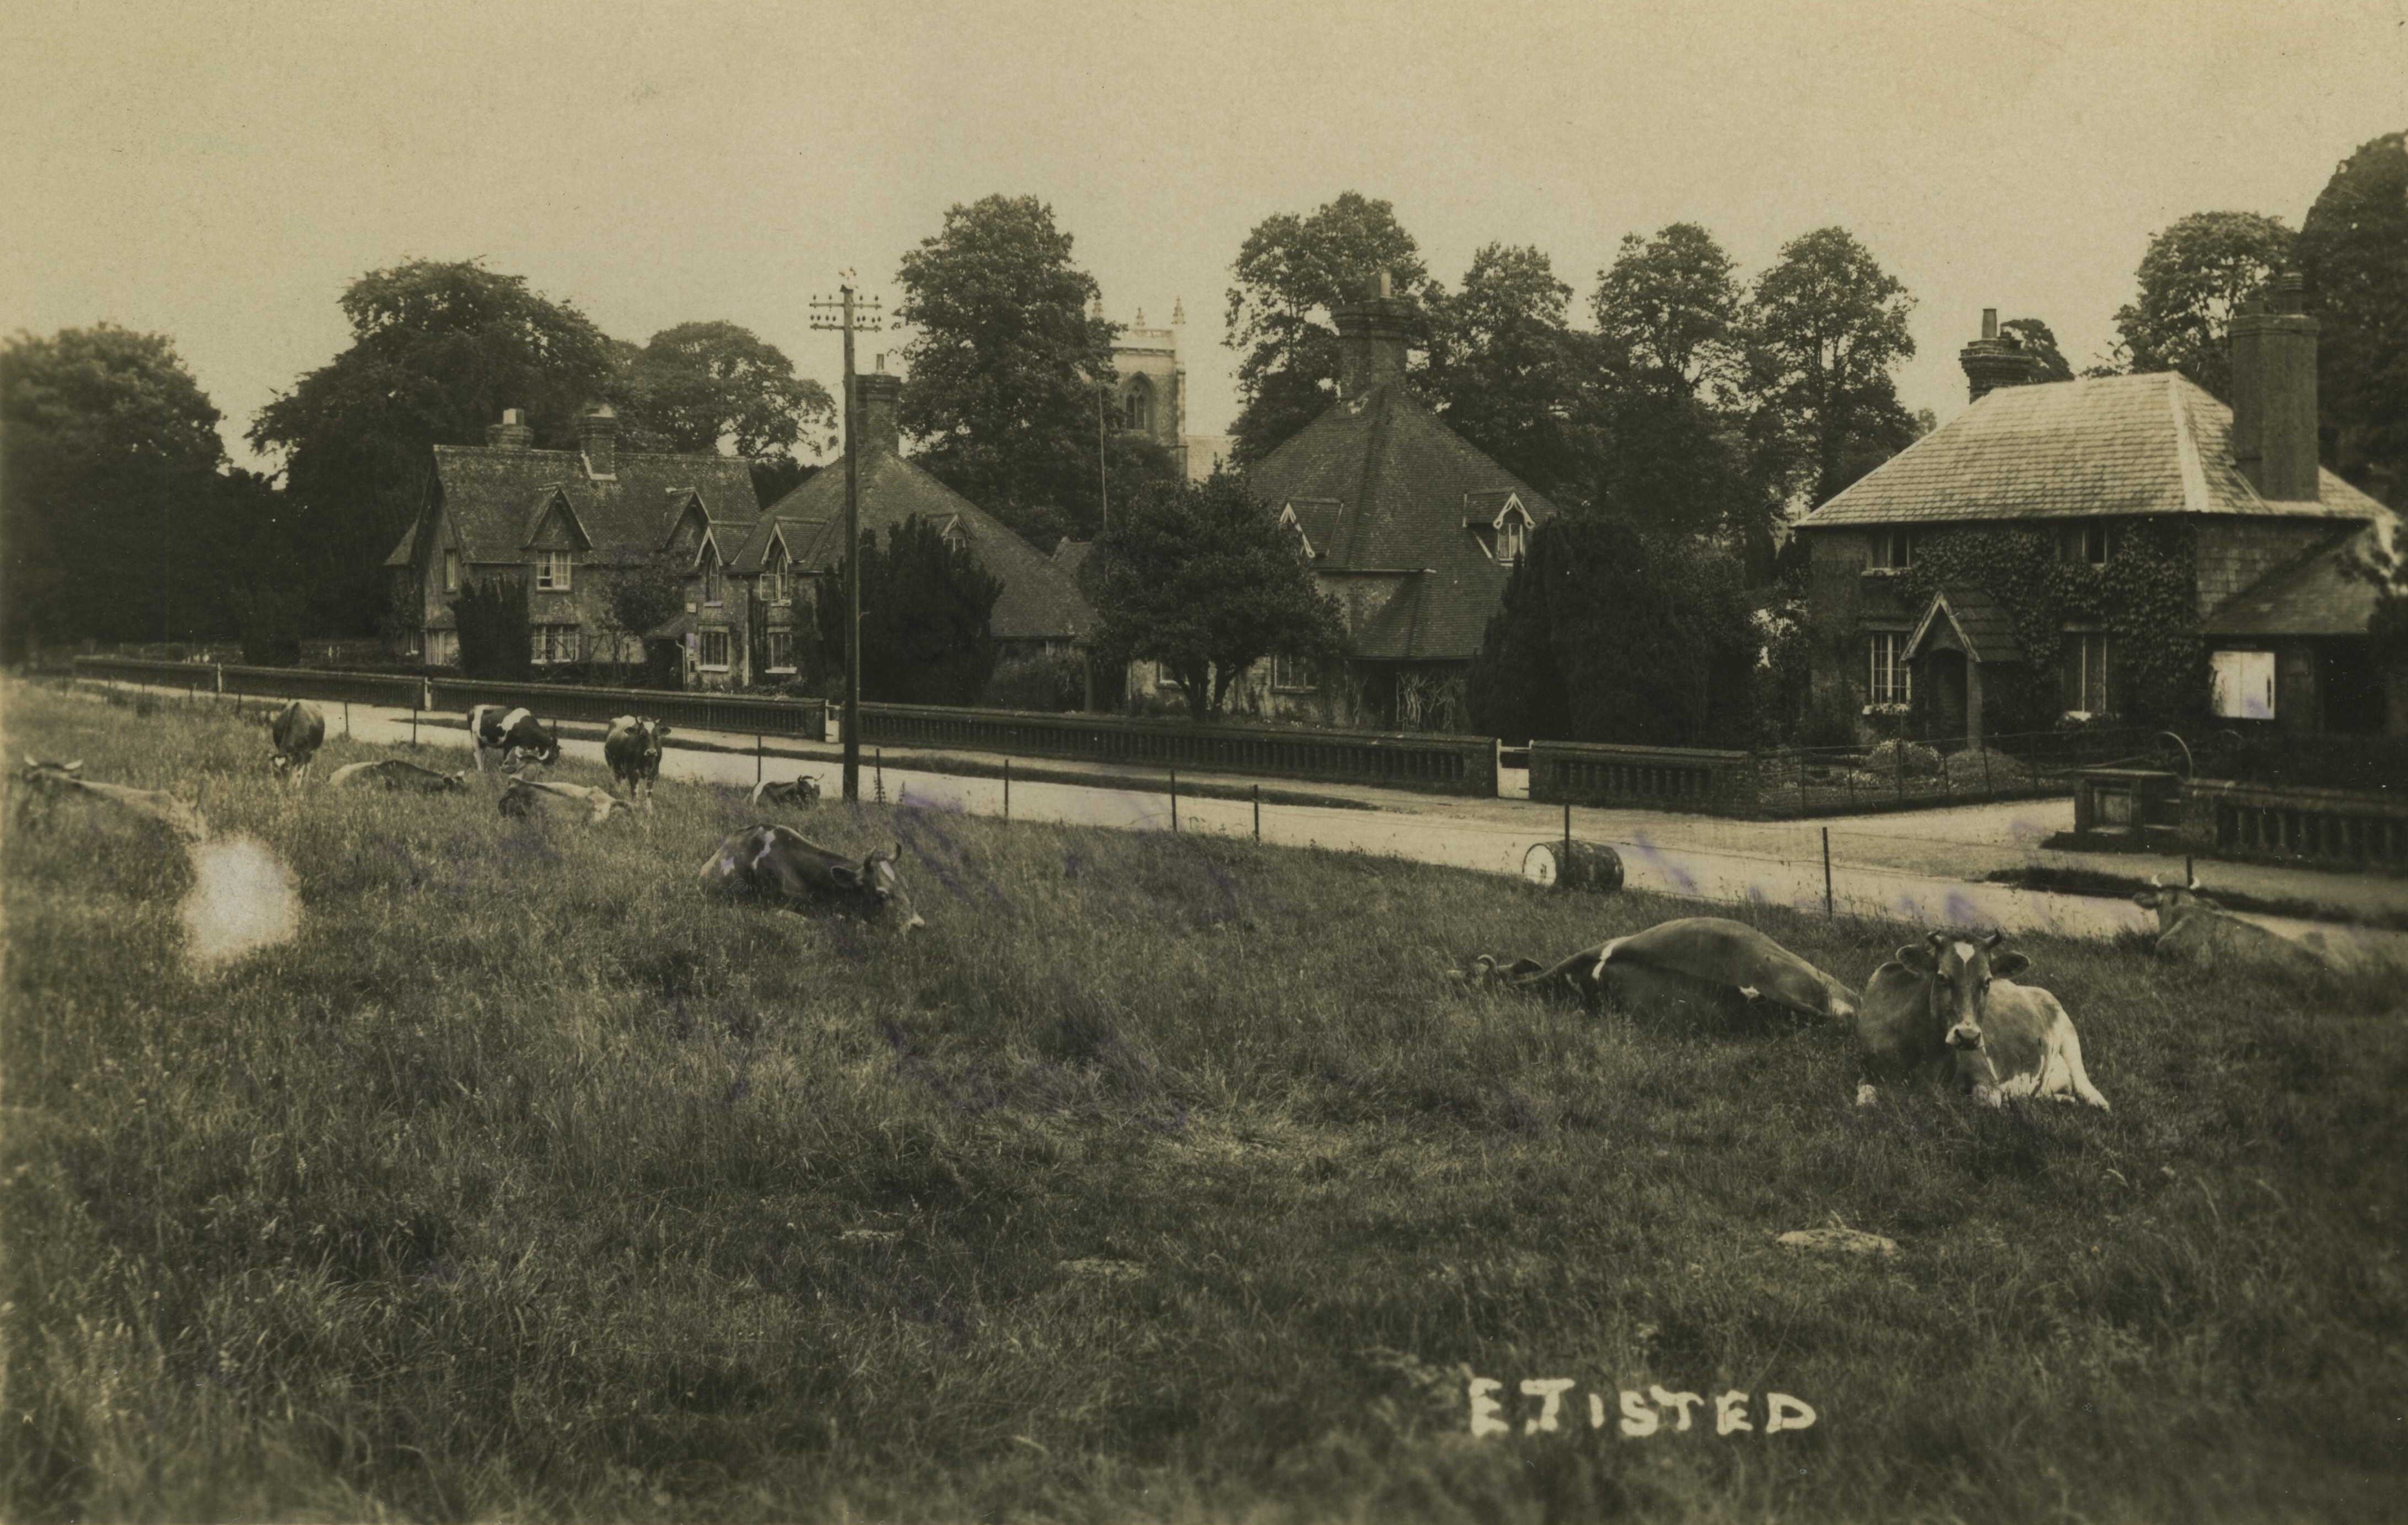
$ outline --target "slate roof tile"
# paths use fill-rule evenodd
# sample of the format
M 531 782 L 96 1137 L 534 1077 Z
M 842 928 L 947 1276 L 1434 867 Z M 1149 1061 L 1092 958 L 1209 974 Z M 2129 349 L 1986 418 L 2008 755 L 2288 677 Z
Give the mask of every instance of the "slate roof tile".
M 606 563 L 639 562 L 658 548 L 689 500 L 698 498 L 712 522 L 752 526 L 761 514 L 748 462 L 742 458 L 619 450 L 614 479 L 595 480 L 586 472 L 581 452 L 437 445 L 432 449 L 441 507 L 470 563 L 520 563 L 553 489 L 564 494 L 593 548 L 594 559 Z M 416 539 L 416 524 L 385 564 L 408 565 Z

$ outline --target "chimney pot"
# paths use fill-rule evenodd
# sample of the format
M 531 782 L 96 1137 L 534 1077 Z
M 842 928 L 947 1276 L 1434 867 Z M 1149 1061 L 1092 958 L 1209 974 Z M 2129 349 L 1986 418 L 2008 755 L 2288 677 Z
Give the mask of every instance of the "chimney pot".
M 505 450 L 524 451 L 532 447 L 533 430 L 524 422 L 524 411 L 516 407 L 504 410 L 500 423 L 488 425 L 486 430 L 489 448 Z
M 2021 344 L 2000 335 L 1997 307 L 1985 307 L 1982 316 L 1982 337 L 1968 344 L 1960 352 L 1960 364 L 1968 378 L 1970 402 L 1979 402 L 1985 394 L 1999 388 L 2028 384 L 2038 380 L 2040 366 L 2038 357 L 2026 350 Z
M 597 478 L 614 478 L 619 426 L 615 411 L 605 402 L 580 417 L 579 424 L 580 444 L 589 476 Z
M 1985 307 L 1982 313 L 1982 339 L 1986 340 L 1997 340 L 2000 335 L 1998 309 L 1994 307 Z

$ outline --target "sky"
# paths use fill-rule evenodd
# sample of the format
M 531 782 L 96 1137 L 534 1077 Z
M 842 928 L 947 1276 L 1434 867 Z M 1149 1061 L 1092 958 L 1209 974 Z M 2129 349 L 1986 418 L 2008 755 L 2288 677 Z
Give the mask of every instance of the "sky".
M 2408 127 L 2408 3 L 1738 3 L 953 5 L 310 4 L 216 0 L 208 5 L 30 4 L 13 8 L 0 64 L 0 334 L 108 322 L 167 335 L 219 408 L 235 462 L 267 466 L 240 438 L 260 407 L 348 343 L 337 298 L 357 275 L 412 258 L 479 258 L 634 341 L 682 321 L 726 319 L 752 329 L 824 383 L 841 374 L 838 336 L 810 329 L 809 304 L 849 270 L 892 306 L 896 263 L 958 204 L 1000 192 L 1048 201 L 1115 320 L 1162 325 L 1181 301 L 1190 434 L 1225 432 L 1238 406 L 1223 320 L 1231 261 L 1252 225 L 1354 191 L 1387 201 L 1450 286 L 1487 242 L 1536 245 L 1584 304 L 1622 236 L 1683 220 L 1706 225 L 1752 276 L 1800 233 L 1848 227 L 1917 298 L 1901 396 L 1944 420 L 1966 404 L 1956 355 L 1986 307 L 2050 322 L 2077 368 L 2104 354 L 2150 234 L 2194 210 L 2272 212 L 2295 226 L 2341 159 L 2367 138 Z M 862 365 L 909 338 L 892 331 L 864 339 Z

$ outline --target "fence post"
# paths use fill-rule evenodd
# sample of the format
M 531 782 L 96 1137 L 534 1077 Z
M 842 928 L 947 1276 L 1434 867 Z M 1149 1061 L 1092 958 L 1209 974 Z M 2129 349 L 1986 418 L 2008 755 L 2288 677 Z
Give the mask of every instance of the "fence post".
M 1897 791 L 1899 801 L 1901 805 L 1905 803 L 1904 767 L 1905 748 L 1907 745 L 1901 725 L 1901 734 L 1893 740 Z
M 1990 749 L 1985 740 L 1980 749 L 1983 762 L 1984 774 L 1984 792 L 1985 797 L 1995 795 L 1995 788 L 1991 780 Z
M 419 706 L 413 702 L 410 713 L 410 744 L 414 748 L 418 744 L 418 734 Z
M 352 735 L 349 702 L 348 697 L 343 701 L 345 735 L 347 740 L 351 740 Z
M 1826 826 L 1821 829 L 1821 838 L 1825 889 L 1825 898 L 1827 918 L 1835 915 L 1829 842 L 1829 828 Z
M 1259 845 L 1261 837 L 1260 787 L 1258 782 L 1252 785 L 1254 829 L 1254 841 Z
M 765 739 L 762 734 L 756 733 L 756 786 L 763 781 L 765 762 Z
M 1178 813 L 1178 797 L 1176 788 L 1176 770 L 1174 765 L 1168 769 L 1171 830 L 1175 834 L 1179 831 Z
M 1003 762 L 1003 817 L 1008 821 L 1010 815 L 1010 760 L 1008 755 Z
M 1563 804 L 1563 826 L 1564 863 L 1569 866 L 1571 857 L 1571 806 L 1568 797 Z

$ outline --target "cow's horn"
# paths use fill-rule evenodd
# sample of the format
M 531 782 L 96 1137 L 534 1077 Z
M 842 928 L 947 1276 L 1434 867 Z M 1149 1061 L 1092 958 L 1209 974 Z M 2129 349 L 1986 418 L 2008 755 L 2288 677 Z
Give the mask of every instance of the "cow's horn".
M 1935 948 L 1943 948 L 1951 939 L 1949 933 L 1945 929 L 1933 931 L 1928 934 L 1927 940 L 1929 945 Z
M 2154 873 L 2148 882 L 2152 888 L 2159 889 L 2163 888 L 2161 877 Z
M 2186 888 L 2195 893 L 2204 888 L 2194 873 L 2190 877 Z
M 1994 929 L 1984 940 L 1985 948 L 1995 948 L 2004 941 L 2005 935 L 2003 929 Z

